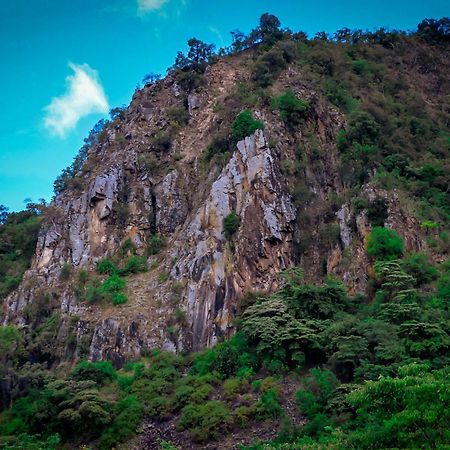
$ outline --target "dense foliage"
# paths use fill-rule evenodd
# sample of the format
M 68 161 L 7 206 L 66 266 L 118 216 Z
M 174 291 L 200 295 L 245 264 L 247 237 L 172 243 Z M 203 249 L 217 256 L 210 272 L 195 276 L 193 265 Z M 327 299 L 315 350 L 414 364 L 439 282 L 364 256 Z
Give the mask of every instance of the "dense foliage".
M 41 216 L 42 210 L 46 207 L 42 204 L 32 204 L 30 203 L 25 211 L 9 213 L 6 208 L 0 204 L 0 211 L 1 215 L 0 222 L 0 300 L 19 285 L 23 274 L 29 266 L 36 247 L 38 232 L 40 228 Z
M 371 302 L 361 296 L 350 297 L 338 281 L 330 279 L 320 286 L 302 283 L 302 269 L 294 268 L 280 274 L 283 286 L 273 296 L 257 298 L 247 306 L 239 321 L 240 331 L 231 339 L 193 356 L 184 357 L 155 351 L 149 356 L 116 372 L 109 362 L 79 362 L 64 379 L 58 379 L 47 371 L 38 370 L 30 374 L 28 365 L 20 370 L 27 372 L 25 386 L 11 408 L 0 415 L 0 431 L 10 448 L 17 448 L 40 434 L 40 439 L 82 443 L 97 438 L 101 448 L 109 448 L 133 435 L 143 415 L 162 422 L 179 414 L 177 429 L 189 431 L 193 440 L 203 442 L 216 439 L 234 428 L 245 428 L 251 422 L 269 420 L 276 422 L 287 416 L 278 397 L 284 376 L 290 373 L 300 374 L 312 367 L 308 376 L 300 378 L 301 388 L 295 396 L 299 408 L 309 420 L 305 426 L 284 431 L 274 443 L 258 444 L 251 448 L 283 448 L 286 442 L 313 448 L 337 446 L 348 448 L 401 448 L 417 445 L 435 447 L 448 442 L 447 428 L 449 395 L 448 352 L 450 346 L 449 329 L 449 263 L 436 268 L 421 254 L 408 254 L 402 259 L 384 258 L 391 245 L 388 239 L 378 242 L 381 257 L 374 262 Z M 20 334 L 12 327 L 1 327 L 0 348 L 17 350 L 22 345 Z M 98 264 L 98 270 L 117 276 L 117 266 L 105 260 Z M 264 377 L 264 373 L 272 373 L 279 378 Z

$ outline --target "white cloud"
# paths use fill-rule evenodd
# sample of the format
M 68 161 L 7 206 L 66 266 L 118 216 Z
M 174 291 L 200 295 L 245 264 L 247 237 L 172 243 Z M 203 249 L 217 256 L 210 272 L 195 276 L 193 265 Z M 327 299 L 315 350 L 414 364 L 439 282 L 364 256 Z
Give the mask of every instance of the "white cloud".
M 224 41 L 223 37 L 218 28 L 217 28 L 213 26 L 209 26 L 208 28 L 210 32 L 216 35 L 220 42 L 220 45 L 224 46 Z
M 170 0 L 137 0 L 138 2 L 138 8 L 139 12 L 144 13 L 151 11 L 154 11 L 159 9 L 166 4 Z
M 45 108 L 46 114 L 44 121 L 45 127 L 58 136 L 63 137 L 67 132 L 75 127 L 80 119 L 90 114 L 97 113 L 104 113 L 108 112 L 109 108 L 108 102 L 103 88 L 100 82 L 97 71 L 93 70 L 88 64 L 78 65 L 69 63 L 69 67 L 74 71 L 74 74 L 67 77 L 66 80 L 67 88 L 65 93 L 58 97 L 54 97 L 49 105 Z

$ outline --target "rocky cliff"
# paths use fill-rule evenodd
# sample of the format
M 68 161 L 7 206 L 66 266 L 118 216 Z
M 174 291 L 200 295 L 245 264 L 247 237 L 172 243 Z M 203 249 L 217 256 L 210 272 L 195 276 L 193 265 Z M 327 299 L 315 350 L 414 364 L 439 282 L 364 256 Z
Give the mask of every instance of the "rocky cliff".
M 328 274 L 341 278 L 352 293 L 365 291 L 370 270 L 365 250 L 365 239 L 370 229 L 366 208 L 355 208 L 343 173 L 335 137 L 347 122 L 345 115 L 319 92 L 301 67 L 288 67 L 272 86 L 274 93 L 289 89 L 312 105 L 307 117 L 295 130 L 288 129 L 271 103 L 264 101 L 251 105 L 253 115 L 264 123 L 264 128 L 234 143 L 221 160 L 208 161 L 204 152 L 219 134 L 230 126 L 231 117 L 246 107 L 241 87 L 251 80 L 249 62 L 254 57 L 250 51 L 239 55 L 225 58 L 208 67 L 199 86 L 186 90 L 173 75 L 137 91 L 129 107 L 102 131 L 101 138 L 90 146 L 88 158 L 74 183 L 57 196 L 48 211 L 39 238 L 34 260 L 21 285 L 4 303 L 4 324 L 15 323 L 34 329 L 50 314 L 58 314 L 59 322 L 52 338 L 56 343 L 46 356 L 51 362 L 88 356 L 91 360 L 110 359 L 119 367 L 126 358 L 138 356 L 146 349 L 160 347 L 176 351 L 201 349 L 234 332 L 234 318 L 246 294 L 275 291 L 280 282 L 277 273 L 294 265 L 302 265 L 307 280 L 317 282 Z M 120 306 L 86 302 L 78 295 L 76 288 L 80 271 L 92 272 L 99 260 L 116 255 L 131 243 L 137 255 L 146 255 L 149 271 L 128 276 L 126 291 L 128 302 Z M 386 191 L 368 180 L 357 193 L 371 200 L 384 198 L 387 206 L 386 226 L 395 228 L 403 235 L 408 250 L 422 250 L 426 244 L 426 232 L 411 212 L 411 204 L 402 200 L 402 191 Z M 232 211 L 238 216 L 239 226 L 231 237 L 224 231 L 224 220 Z M 148 244 L 153 235 L 165 241 L 159 254 L 148 254 Z

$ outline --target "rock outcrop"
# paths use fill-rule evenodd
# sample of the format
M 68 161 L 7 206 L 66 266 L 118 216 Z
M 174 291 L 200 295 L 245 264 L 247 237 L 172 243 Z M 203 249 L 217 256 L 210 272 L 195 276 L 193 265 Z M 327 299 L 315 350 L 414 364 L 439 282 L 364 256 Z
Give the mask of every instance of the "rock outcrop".
M 320 282 L 327 273 L 339 276 L 352 292 L 365 291 L 369 264 L 365 250 L 365 242 L 370 226 L 364 213 L 355 213 L 351 203 L 337 201 L 345 188 L 338 173 L 339 159 L 334 137 L 345 122 L 342 114 L 318 97 L 292 69 L 278 80 L 280 90 L 290 85 L 298 96 L 307 97 L 313 107 L 308 120 L 294 132 L 287 130 L 277 112 L 266 105 L 253 113 L 267 126 L 231 146 L 229 157 L 222 155 L 222 168 L 217 164 L 205 164 L 204 150 L 231 122 L 216 105 L 234 105 L 235 85 L 250 75 L 232 58 L 208 67 L 202 87 L 186 93 L 171 76 L 137 92 L 123 116 L 109 125 L 101 140 L 92 145 L 84 169 L 74 177 L 78 180 L 56 197 L 46 216 L 38 241 L 35 258 L 20 287 L 8 297 L 4 304 L 3 322 L 34 328 L 53 312 L 61 319 L 56 338 L 59 348 L 53 359 L 74 359 L 86 356 L 94 360 L 109 359 L 118 367 L 129 357 L 139 356 L 147 349 L 161 347 L 174 351 L 197 349 L 211 345 L 234 332 L 233 320 L 242 298 L 249 292 L 272 292 L 278 287 L 280 271 L 299 263 L 304 268 L 306 281 Z M 127 242 L 133 244 L 137 254 L 148 256 L 148 272 L 129 276 L 126 289 L 128 303 L 119 306 L 83 302 L 76 291 L 80 271 L 93 272 L 97 260 L 118 254 Z M 419 226 L 402 207 L 396 193 L 392 197 L 368 184 L 364 189 L 369 198 L 386 197 L 389 216 L 385 225 L 404 230 L 407 248 L 419 250 L 424 240 Z M 158 255 L 146 255 L 149 238 L 156 235 L 164 238 L 165 246 Z M 234 235 L 226 236 L 223 220 L 233 211 L 240 220 Z M 311 162 L 300 168 L 292 167 L 300 149 Z M 185 114 L 175 127 L 173 118 L 184 110 Z M 62 280 L 63 267 L 70 268 L 70 277 Z

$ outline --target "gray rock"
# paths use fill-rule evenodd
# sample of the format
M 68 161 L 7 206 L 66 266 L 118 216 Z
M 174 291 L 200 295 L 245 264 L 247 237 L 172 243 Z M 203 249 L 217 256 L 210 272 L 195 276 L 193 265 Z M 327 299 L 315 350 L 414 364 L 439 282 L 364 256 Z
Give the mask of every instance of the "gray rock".
M 200 103 L 199 98 L 194 94 L 192 93 L 188 95 L 188 100 L 187 98 L 188 103 L 188 107 L 189 115 L 192 116 L 194 110 L 199 108 L 200 107 Z

